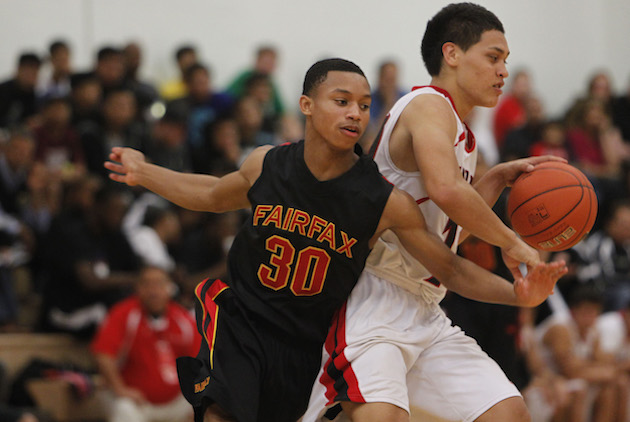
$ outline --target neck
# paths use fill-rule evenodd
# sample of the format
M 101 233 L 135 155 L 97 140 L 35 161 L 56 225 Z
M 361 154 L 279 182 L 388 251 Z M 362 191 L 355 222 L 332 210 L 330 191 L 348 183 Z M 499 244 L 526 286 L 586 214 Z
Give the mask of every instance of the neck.
M 348 150 L 343 150 L 332 148 L 329 143 L 318 135 L 313 136 L 308 129 L 305 134 L 304 157 L 305 163 L 314 177 L 320 181 L 330 180 L 340 176 L 349 170 L 358 161 L 358 157 L 354 152 L 354 147 Z
M 462 120 L 468 116 L 474 107 L 474 105 L 469 102 L 464 94 L 459 90 L 457 88 L 455 80 L 447 79 L 436 76 L 431 79 L 431 85 L 442 89 L 448 92 L 459 115 Z

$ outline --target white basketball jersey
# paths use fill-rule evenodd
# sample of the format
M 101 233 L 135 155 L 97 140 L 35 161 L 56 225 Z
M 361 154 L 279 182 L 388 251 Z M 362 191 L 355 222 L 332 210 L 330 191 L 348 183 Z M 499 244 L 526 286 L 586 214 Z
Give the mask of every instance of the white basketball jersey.
M 455 252 L 457 248 L 461 228 L 453 223 L 445 213 L 428 197 L 421 172 L 405 172 L 395 166 L 391 159 L 389 144 L 392 132 L 405 107 L 418 95 L 437 95 L 443 97 L 451 107 L 457 123 L 457 134 L 453 141 L 453 148 L 463 177 L 471 184 L 477 162 L 477 150 L 474 136 L 458 115 L 450 96 L 446 91 L 436 87 L 425 86 L 415 88 L 409 93 L 401 98 L 392 108 L 387 116 L 379 138 L 374 158 L 380 171 L 387 180 L 398 188 L 407 192 L 415 199 L 424 216 L 428 229 L 436 234 Z M 366 270 L 390 281 L 431 302 L 440 303 L 446 292 L 446 288 L 437 280 L 416 260 L 402 247 L 394 233 L 387 230 L 376 244 L 368 259 Z

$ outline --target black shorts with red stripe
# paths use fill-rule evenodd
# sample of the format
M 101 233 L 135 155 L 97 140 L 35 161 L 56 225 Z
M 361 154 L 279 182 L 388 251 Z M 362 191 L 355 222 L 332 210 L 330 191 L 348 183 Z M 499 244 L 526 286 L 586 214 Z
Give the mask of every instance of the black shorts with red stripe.
M 252 318 L 231 289 L 221 280 L 206 280 L 198 285 L 195 292 L 197 299 L 196 311 L 197 325 L 203 339 L 197 358 L 179 357 L 177 362 L 180 385 L 183 394 L 195 410 L 195 422 L 202 422 L 206 407 L 214 402 L 239 422 L 294 422 L 300 418 L 306 409 L 312 387 L 321 364 L 321 347 L 305 347 L 300 344 L 292 344 Z

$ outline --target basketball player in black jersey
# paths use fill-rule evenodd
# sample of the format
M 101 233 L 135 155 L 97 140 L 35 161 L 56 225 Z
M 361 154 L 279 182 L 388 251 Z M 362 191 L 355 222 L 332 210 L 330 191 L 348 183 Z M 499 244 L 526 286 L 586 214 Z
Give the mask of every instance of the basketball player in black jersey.
M 306 118 L 305 140 L 277 147 L 261 147 L 252 152 L 238 171 L 219 178 L 207 175 L 178 173 L 146 162 L 141 152 L 127 148 L 114 148 L 107 163 L 111 179 L 130 185 L 140 185 L 187 209 L 214 212 L 251 208 L 251 215 L 236 237 L 229 254 L 229 279 L 207 280 L 197 286 L 197 321 L 203 344 L 197 357 L 177 359 L 182 392 L 195 409 L 195 422 L 226 421 L 251 422 L 259 421 L 295 422 L 305 411 L 313 382 L 319 370 L 322 346 L 332 317 L 348 296 L 363 268 L 370 249 L 384 230 L 392 230 L 410 253 L 453 290 L 463 292 L 473 289 L 504 295 L 506 301 L 514 296 L 512 284 L 455 255 L 435 236 L 428 233 L 421 213 L 410 196 L 393 187 L 381 177 L 373 161 L 354 149 L 369 120 L 370 87 L 361 69 L 353 63 L 342 59 L 327 59 L 315 63 L 307 72 L 299 105 Z M 563 263 L 538 265 L 524 280 L 531 303 L 540 303 L 551 292 L 558 278 L 567 271 Z

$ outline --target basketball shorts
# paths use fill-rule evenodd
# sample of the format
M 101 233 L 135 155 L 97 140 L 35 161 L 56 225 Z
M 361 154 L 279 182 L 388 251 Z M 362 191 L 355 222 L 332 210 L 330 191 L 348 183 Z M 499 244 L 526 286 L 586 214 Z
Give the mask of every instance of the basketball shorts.
M 195 422 L 202 422 L 206 406 L 215 402 L 226 412 L 241 422 L 272 421 L 283 422 L 294 422 L 305 412 L 310 392 L 321 363 L 321 346 L 307 348 L 267 332 L 249 316 L 240 301 L 229 287 L 220 280 L 211 281 L 207 280 L 198 285 L 195 291 L 198 301 L 196 308 L 197 325 L 202 337 L 202 344 L 196 358 L 180 357 L 177 362 L 181 390 L 184 396 L 193 407 L 195 414 Z
M 348 401 L 359 403 L 384 402 L 395 405 L 409 412 L 412 420 L 473 421 L 495 404 L 510 397 L 520 396 L 518 389 L 510 382 L 496 362 L 483 352 L 475 340 L 465 335 L 459 327 L 453 326 L 437 303 L 428 304 L 422 299 L 395 285 L 364 271 L 346 304 L 333 324 L 325 345 L 321 369 L 313 389 L 308 409 L 302 422 L 341 420 L 339 402 Z

